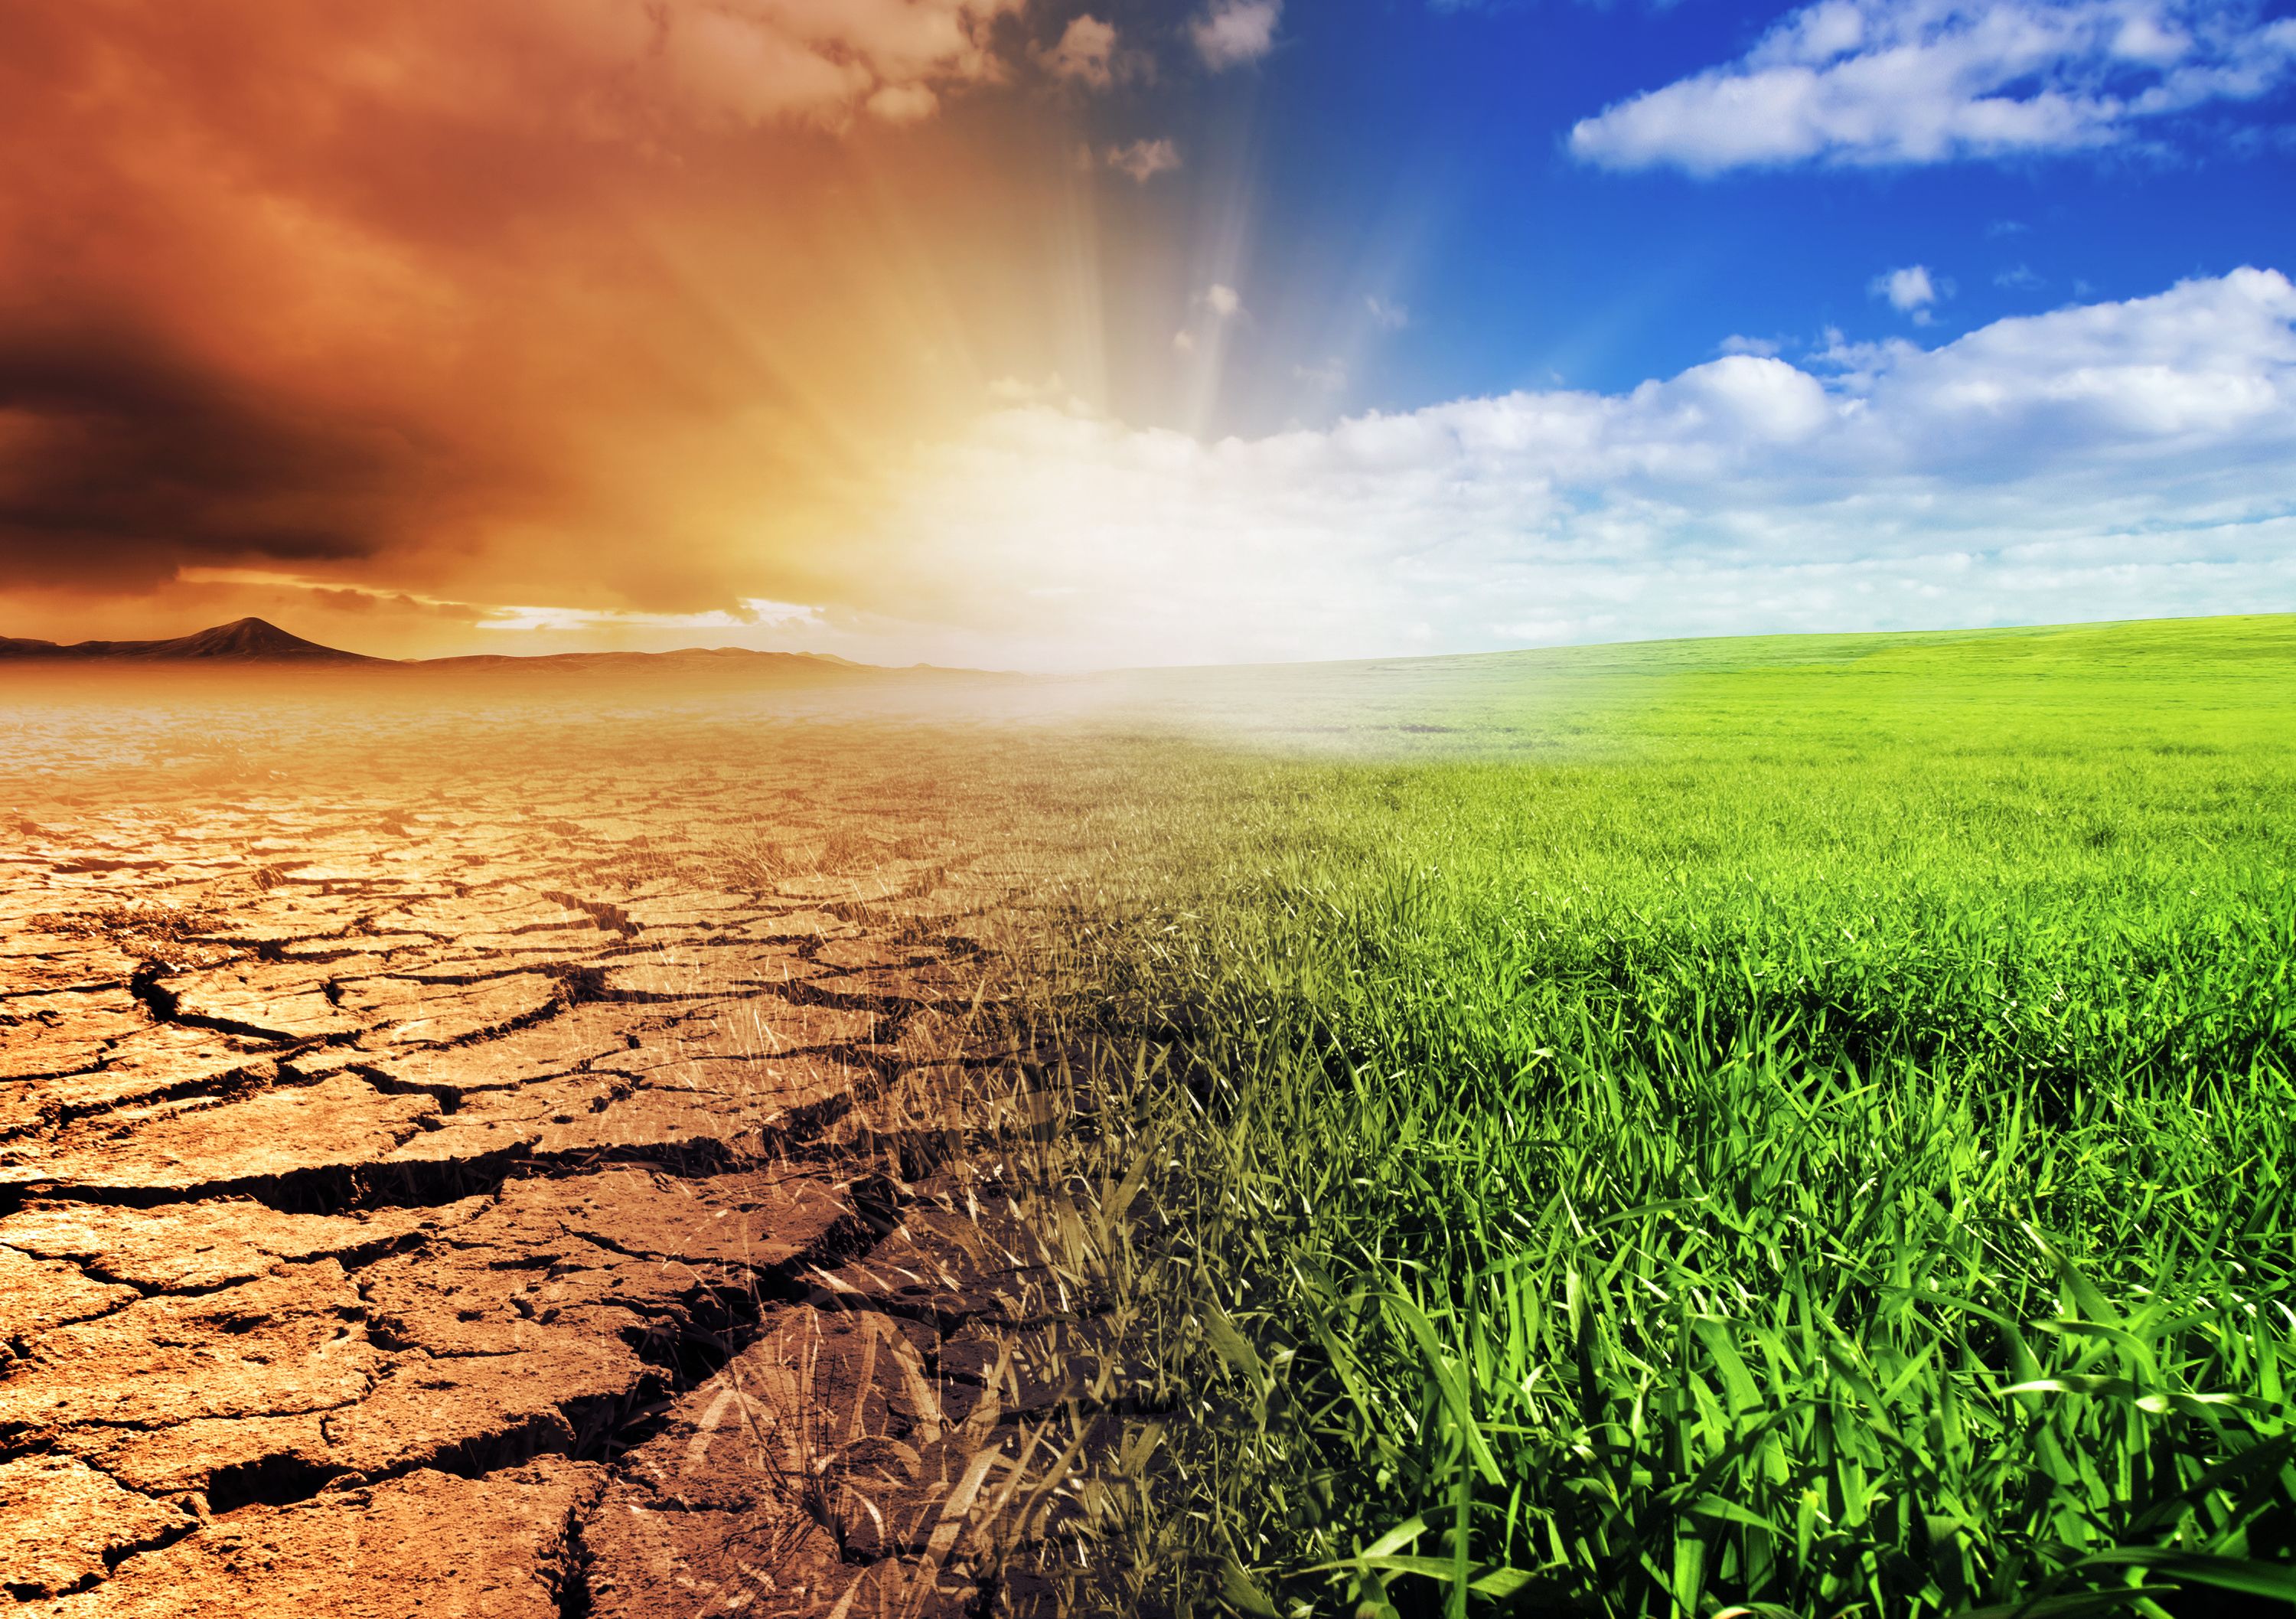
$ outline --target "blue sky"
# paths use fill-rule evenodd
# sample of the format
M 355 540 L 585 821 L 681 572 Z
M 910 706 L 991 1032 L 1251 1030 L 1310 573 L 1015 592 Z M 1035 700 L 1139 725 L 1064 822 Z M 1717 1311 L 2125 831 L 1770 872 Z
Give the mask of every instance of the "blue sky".
M 1570 128 L 1614 103 L 1740 58 L 1794 7 L 1686 0 L 1674 5 L 1525 4 L 1434 8 L 1392 0 L 1330 0 L 1286 11 L 1275 48 L 1249 72 L 1219 76 L 1105 110 L 1117 128 L 1177 128 L 1204 160 L 1173 176 L 1177 191 L 1237 185 L 1217 148 L 1248 130 L 1251 250 L 1239 286 L 1248 307 L 1306 308 L 1301 319 L 1263 318 L 1256 341 L 1273 349 L 1271 386 L 1242 391 L 1231 427 L 1267 427 L 1303 403 L 1279 383 L 1332 344 L 1359 280 L 1410 312 L 1408 327 L 1365 348 L 1330 408 L 1397 407 L 1551 383 L 1619 390 L 1711 358 L 1733 334 L 1779 344 L 1785 354 L 1821 346 L 1829 326 L 1857 340 L 1914 335 L 1931 344 L 2001 318 L 2075 302 L 2135 297 L 2243 266 L 2296 267 L 2296 77 L 2255 100 L 2217 98 L 2182 115 L 2140 121 L 2107 144 L 1843 166 L 1819 160 L 1762 164 L 1699 175 L 1669 165 L 1622 173 L 1572 155 Z M 1879 275 L 1922 265 L 1938 295 L 1922 325 L 1871 290 Z M 2286 5 L 2258 9 L 2259 24 L 2292 14 Z
M 950 555 L 998 558 L 986 575 L 1082 625 L 1068 659 L 1120 648 L 1144 662 L 1357 655 L 1680 635 L 1985 625 L 2296 607 L 2296 14 L 2288 7 L 2141 0 L 1824 0 L 1805 6 L 1328 4 L 1204 0 L 1192 24 L 1250 16 L 1261 49 L 1202 74 L 1122 73 L 1088 115 L 1108 161 L 1143 139 L 1171 143 L 1155 173 L 1103 172 L 1100 205 L 1124 248 L 1103 254 L 1103 304 L 1126 340 L 1032 392 L 1016 378 L 1008 410 L 970 445 L 939 456 L 902 532 L 958 534 Z

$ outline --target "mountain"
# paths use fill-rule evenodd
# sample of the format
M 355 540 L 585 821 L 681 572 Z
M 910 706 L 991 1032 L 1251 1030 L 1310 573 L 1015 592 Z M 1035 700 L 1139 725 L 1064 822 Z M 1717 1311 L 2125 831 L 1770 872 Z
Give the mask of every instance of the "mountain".
M 250 663 L 379 663 L 384 661 L 324 646 L 299 638 L 259 618 L 250 617 L 179 637 L 148 641 L 88 641 L 67 645 L 36 639 L 0 637 L 0 660 L 161 662 L 193 661 Z

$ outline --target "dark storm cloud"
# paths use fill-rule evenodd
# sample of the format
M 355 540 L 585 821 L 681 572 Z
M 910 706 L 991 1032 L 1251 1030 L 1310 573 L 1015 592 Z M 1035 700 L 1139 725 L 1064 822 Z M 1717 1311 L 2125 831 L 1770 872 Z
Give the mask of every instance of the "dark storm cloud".
M 0 460 L 0 579 L 44 583 L 78 578 L 132 589 L 171 576 L 180 567 L 249 562 L 339 563 L 375 555 L 406 528 L 409 503 L 439 481 L 447 458 L 401 425 L 314 407 L 230 378 L 117 331 L 0 333 L 0 414 L 9 424 Z

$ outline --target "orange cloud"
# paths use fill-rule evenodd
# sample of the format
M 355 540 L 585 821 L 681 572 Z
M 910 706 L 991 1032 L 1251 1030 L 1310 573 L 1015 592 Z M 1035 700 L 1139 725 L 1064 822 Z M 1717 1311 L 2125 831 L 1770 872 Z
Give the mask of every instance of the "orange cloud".
M 577 615 L 737 615 L 746 601 L 850 606 L 868 590 L 839 551 L 894 449 L 964 422 L 1004 371 L 1050 368 L 1039 317 L 1066 267 L 1028 245 L 1052 228 L 1077 140 L 1039 57 L 1073 30 L 1013 0 L 92 0 L 0 11 L 0 597 L 17 631 L 119 623 L 299 579 L 348 593 L 338 606 L 374 615 L 376 601 L 491 608 L 540 602 Z

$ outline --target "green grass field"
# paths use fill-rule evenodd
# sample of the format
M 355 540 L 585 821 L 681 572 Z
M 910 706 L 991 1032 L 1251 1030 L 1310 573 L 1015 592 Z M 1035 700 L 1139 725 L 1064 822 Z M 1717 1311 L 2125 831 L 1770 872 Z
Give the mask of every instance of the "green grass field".
M 1086 750 L 1036 792 L 1093 859 L 1046 974 L 1040 1033 L 1070 1054 L 1106 1128 L 1073 1149 L 1109 1220 L 1108 1282 L 1160 1350 L 1176 1420 L 1146 1471 L 1126 1552 L 1148 1604 L 1258 1614 L 1866 1615 L 2287 1612 L 2296 1540 L 2296 1219 L 2287 1179 L 2296 1090 L 2296 617 L 1997 632 L 1678 643 L 1238 678 L 1172 677 L 1161 691 L 1227 727 L 1218 740 L 1141 728 Z

